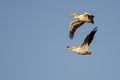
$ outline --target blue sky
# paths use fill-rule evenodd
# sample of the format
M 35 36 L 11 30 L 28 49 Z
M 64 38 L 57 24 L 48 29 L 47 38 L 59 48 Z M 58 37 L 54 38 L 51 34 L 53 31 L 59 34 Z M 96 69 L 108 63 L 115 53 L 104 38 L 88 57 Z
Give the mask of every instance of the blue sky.
M 120 23 L 119 19 L 120 15 L 119 5 L 120 1 L 118 0 L 110 0 L 112 1 L 106 0 L 1 0 L 0 3 L 0 65 L 0 80 L 89 80 L 119 80 L 120 68 L 120 49 L 119 45 L 120 37 L 119 38 L 120 32 Z M 95 24 L 86 23 L 80 28 L 76 31 L 74 39 L 70 40 L 68 35 L 69 31 L 69 23 L 75 19 L 67 16 L 70 14 L 75 12 L 81 14 L 85 12 L 89 12 L 95 16 Z M 85 36 L 96 26 L 98 27 L 98 32 L 97 32 L 93 41 L 89 48 L 93 55 L 79 55 L 67 50 L 66 51 L 66 46 L 74 45 L 79 46 L 82 42 Z

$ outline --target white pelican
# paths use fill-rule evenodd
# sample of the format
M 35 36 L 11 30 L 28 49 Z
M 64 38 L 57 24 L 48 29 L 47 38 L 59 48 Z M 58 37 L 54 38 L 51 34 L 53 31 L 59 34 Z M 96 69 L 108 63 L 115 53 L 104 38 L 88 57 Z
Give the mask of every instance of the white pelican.
M 80 47 L 77 48 L 76 46 L 67 46 L 67 50 L 70 50 L 78 54 L 85 55 L 89 54 L 89 55 L 93 52 L 88 51 L 88 48 L 92 41 L 97 30 L 97 27 L 95 27 L 85 38 L 83 42 Z
M 90 23 L 94 24 L 94 19 L 93 21 L 94 16 L 89 13 L 86 13 L 79 15 L 77 13 L 74 13 L 69 15 L 70 16 L 75 16 L 73 17 L 77 20 L 71 22 L 70 24 L 70 28 L 69 35 L 70 39 L 73 39 L 74 35 L 74 33 L 76 30 L 78 28 L 85 23 Z

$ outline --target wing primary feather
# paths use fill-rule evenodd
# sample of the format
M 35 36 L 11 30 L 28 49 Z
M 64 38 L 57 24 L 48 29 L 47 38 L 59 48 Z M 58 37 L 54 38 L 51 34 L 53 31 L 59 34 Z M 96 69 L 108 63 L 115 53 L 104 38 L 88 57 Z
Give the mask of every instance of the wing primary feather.
M 97 31 L 97 27 L 95 27 L 85 38 L 81 46 L 82 46 L 86 44 L 88 44 L 88 47 L 90 45 L 93 39 L 95 34 Z
M 78 20 L 75 20 L 77 21 L 73 21 L 70 25 L 70 29 L 69 34 L 70 39 L 73 39 L 74 35 L 74 34 L 77 29 L 78 28 L 85 23 Z

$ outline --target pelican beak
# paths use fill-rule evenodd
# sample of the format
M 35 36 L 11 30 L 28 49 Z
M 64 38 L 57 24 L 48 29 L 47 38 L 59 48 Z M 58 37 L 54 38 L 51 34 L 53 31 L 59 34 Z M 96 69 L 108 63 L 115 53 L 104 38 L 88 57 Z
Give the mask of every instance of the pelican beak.
M 73 17 L 74 15 L 75 14 L 70 14 L 69 17 Z

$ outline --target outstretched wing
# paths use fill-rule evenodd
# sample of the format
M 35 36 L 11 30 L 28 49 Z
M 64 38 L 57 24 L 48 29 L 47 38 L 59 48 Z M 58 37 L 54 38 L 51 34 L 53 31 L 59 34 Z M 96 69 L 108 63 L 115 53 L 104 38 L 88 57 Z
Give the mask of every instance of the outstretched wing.
M 90 45 L 92 41 L 97 30 L 97 27 L 95 27 L 85 38 L 82 44 L 81 43 L 81 48 L 83 48 L 87 50 L 89 45 Z
M 85 23 L 78 20 L 76 20 L 72 22 L 71 21 L 69 34 L 70 39 L 73 39 L 74 35 L 75 32 L 77 28 L 78 28 Z

